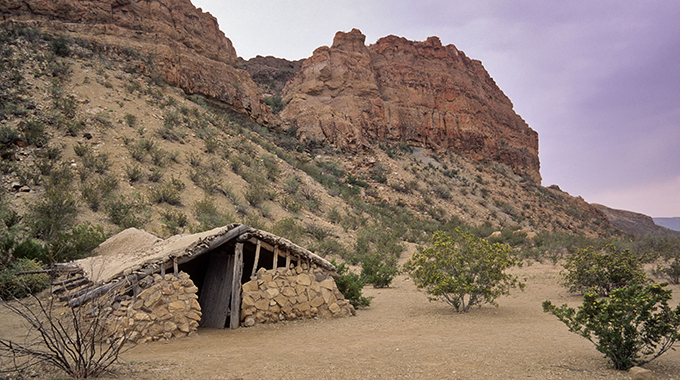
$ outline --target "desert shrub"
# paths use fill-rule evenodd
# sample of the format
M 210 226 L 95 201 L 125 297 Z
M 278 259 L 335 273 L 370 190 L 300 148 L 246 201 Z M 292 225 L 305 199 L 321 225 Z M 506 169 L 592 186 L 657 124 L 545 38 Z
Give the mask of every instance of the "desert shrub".
M 337 265 L 334 259 L 331 263 L 336 266 L 337 272 L 340 277 L 335 280 L 338 289 L 343 295 L 355 308 L 368 307 L 370 304 L 373 297 L 364 297 L 362 293 L 365 284 L 360 275 L 352 272 L 346 262 Z
M 28 143 L 40 147 L 44 146 L 50 139 L 49 135 L 45 131 L 45 127 L 44 123 L 38 120 L 34 119 L 29 119 L 23 125 L 21 129 L 25 138 Z
M 45 196 L 28 205 L 27 221 L 32 235 L 43 240 L 48 241 L 58 233 L 69 227 L 77 215 L 77 201 L 74 197 L 70 187 L 71 178 L 67 177 L 73 175 L 66 170 L 53 170 L 49 182 L 45 184 Z
M 181 205 L 181 193 L 170 183 L 166 184 L 152 187 L 149 194 L 149 200 L 154 203 L 166 203 L 170 205 Z
M 673 344 L 680 338 L 680 305 L 673 310 L 667 305 L 672 296 L 672 291 L 663 288 L 668 284 L 646 285 L 634 284 L 627 287 L 613 289 L 607 298 L 599 299 L 597 293 L 585 293 L 583 304 L 576 310 L 565 304 L 558 308 L 548 300 L 543 303 L 543 310 L 553 314 L 569 327 L 569 331 L 579 334 L 595 344 L 596 349 L 610 359 L 616 369 L 623 370 L 650 362 L 672 348 Z
M 124 120 L 127 125 L 132 128 L 134 128 L 137 124 L 137 118 L 135 115 L 127 113 L 127 114 L 124 115 Z
M 56 55 L 60 57 L 66 57 L 70 55 L 70 49 L 71 39 L 62 35 L 57 36 L 51 41 L 50 46 L 51 51 Z
M 78 142 L 72 146 L 75 154 L 79 157 L 83 157 L 89 154 L 92 154 L 92 150 L 91 145 L 87 143 Z
M 87 256 L 98 246 L 110 236 L 104 232 L 103 227 L 99 225 L 95 226 L 87 222 L 74 226 L 70 231 L 59 233 L 54 240 L 49 243 L 49 261 L 53 263 L 56 262 L 64 262 L 79 259 Z
M 0 299 L 7 300 L 23 298 L 33 293 L 41 291 L 50 285 L 50 279 L 48 275 L 44 273 L 21 275 L 17 276 L 17 273 L 27 271 L 38 271 L 44 269 L 40 263 L 33 259 L 19 258 L 13 261 L 7 268 L 0 270 Z
M 244 194 L 244 198 L 250 205 L 254 207 L 259 207 L 266 198 L 265 190 L 262 186 L 254 184 L 249 184 L 249 185 Z
M 327 256 L 332 255 L 343 257 L 347 256 L 347 250 L 345 246 L 341 242 L 334 238 L 328 238 L 320 241 L 311 248 L 315 253 L 323 257 Z
M 220 212 L 217 208 L 214 198 L 206 197 L 204 199 L 197 201 L 193 204 L 194 215 L 199 223 L 199 227 L 192 232 L 197 232 L 206 231 L 218 227 L 226 225 L 234 221 L 234 217 L 227 213 Z
M 663 278 L 674 284 L 680 283 L 680 238 L 676 236 L 666 234 L 660 235 L 648 234 L 637 243 L 636 252 L 650 253 L 659 257 L 660 261 L 652 272 L 655 276 Z
M 272 225 L 271 232 L 276 235 L 286 238 L 295 243 L 300 244 L 305 232 L 304 227 L 298 225 L 295 219 L 291 218 L 285 218 L 276 222 Z
M 601 250 L 597 250 L 592 247 L 582 249 L 567 257 L 565 262 L 564 285 L 572 292 L 595 292 L 602 296 L 607 296 L 613 289 L 625 287 L 632 284 L 647 282 L 647 278 L 642 267 L 643 259 L 628 250 L 619 251 L 615 246 L 609 244 L 604 246 Z
M 361 276 L 366 283 L 371 284 L 376 288 L 384 288 L 389 286 L 394 278 L 398 273 L 396 260 L 385 260 L 376 254 L 373 254 L 365 256 L 362 262 L 362 267 Z
M 155 183 L 160 182 L 165 173 L 165 170 L 161 168 L 157 167 L 151 167 L 150 170 L 148 177 L 147 177 L 150 182 L 154 182 Z
M 276 95 L 277 96 L 272 96 L 265 98 L 265 104 L 269 106 L 271 110 L 274 114 L 277 114 L 283 109 L 285 105 L 282 101 L 282 99 L 280 96 Z
M 10 369 L 18 373 L 33 366 L 42 369 L 46 366 L 55 367 L 63 371 L 70 377 L 76 379 L 95 378 L 109 371 L 109 367 L 118 360 L 129 335 L 114 336 L 108 331 L 110 326 L 105 322 L 111 317 L 114 310 L 106 305 L 112 303 L 111 297 L 104 296 L 84 306 L 64 309 L 57 306 L 51 296 L 46 302 L 35 296 L 28 302 L 23 301 L 2 303 L 10 312 L 22 318 L 29 331 L 19 340 L 0 339 L 0 356 L 7 360 Z
M 164 232 L 168 235 L 175 235 L 183 231 L 183 230 L 188 224 L 188 219 L 187 215 L 183 212 L 179 210 L 166 210 L 161 212 L 161 221 L 163 228 Z
M 425 288 L 428 294 L 434 296 L 431 300 L 440 298 L 452 305 L 457 312 L 467 312 L 471 306 L 487 303 L 497 306 L 495 299 L 500 296 L 509 294 L 510 289 L 517 287 L 523 290 L 524 284 L 518 281 L 517 276 L 505 273 L 505 270 L 519 264 L 518 260 L 510 257 L 511 247 L 500 243 L 490 244 L 487 240 L 477 237 L 456 227 L 453 236 L 443 233 L 435 233 L 432 241 L 434 246 L 417 251 L 404 266 L 418 288 Z
M 140 165 L 136 164 L 135 164 L 131 166 L 127 164 L 126 165 L 124 169 L 126 176 L 131 183 L 139 181 L 142 177 L 143 173 L 143 171 Z
M 139 228 L 145 223 L 145 218 L 139 215 L 143 208 L 143 204 L 139 198 L 134 196 L 128 197 L 121 195 L 121 196 L 109 199 L 105 205 L 105 211 L 110 221 L 122 228 L 128 228 L 132 227 Z

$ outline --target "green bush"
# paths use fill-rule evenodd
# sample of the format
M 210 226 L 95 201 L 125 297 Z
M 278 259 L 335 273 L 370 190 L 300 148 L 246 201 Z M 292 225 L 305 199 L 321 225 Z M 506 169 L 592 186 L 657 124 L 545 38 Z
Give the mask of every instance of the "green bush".
M 564 284 L 572 292 L 578 292 L 582 293 L 595 291 L 602 296 L 607 296 L 613 289 L 625 287 L 632 284 L 641 284 L 647 282 L 647 278 L 642 267 L 643 261 L 641 257 L 634 254 L 627 249 L 620 251 L 609 243 L 600 250 L 596 250 L 592 247 L 582 249 L 567 257 L 565 264 Z
M 49 243 L 50 257 L 50 262 L 64 262 L 79 259 L 87 256 L 100 244 L 107 239 L 109 235 L 103 231 L 103 227 L 99 225 L 94 226 L 88 222 L 86 222 L 76 226 L 67 232 L 59 233 L 53 241 Z
M 107 215 L 111 222 L 123 228 L 128 228 L 133 227 L 137 228 L 142 226 L 145 222 L 145 218 L 138 215 L 143 207 L 141 200 L 133 197 L 130 199 L 122 195 L 120 197 L 109 199 L 105 205 L 105 210 Z
M 612 290 L 608 298 L 599 299 L 596 293 L 585 293 L 583 304 L 577 311 L 565 304 L 558 308 L 547 299 L 543 304 L 543 310 L 553 314 L 569 327 L 569 331 L 579 334 L 595 344 L 597 350 L 610 359 L 616 369 L 623 370 L 650 362 L 672 348 L 673 344 L 680 338 L 680 305 L 673 309 L 668 306 L 668 302 L 672 297 L 672 291 L 664 289 L 667 284 L 646 285 L 636 284 Z
M 435 296 L 431 300 L 440 298 L 453 306 L 456 311 L 467 312 L 471 306 L 487 303 L 497 306 L 495 299 L 500 296 L 509 294 L 510 289 L 516 287 L 523 289 L 524 284 L 518 281 L 517 276 L 504 273 L 506 269 L 520 264 L 517 260 L 508 256 L 511 250 L 508 245 L 497 243 L 491 244 L 484 239 L 476 237 L 470 233 L 456 228 L 453 236 L 443 233 L 435 233 L 433 240 L 433 247 L 425 248 L 414 254 L 404 267 L 413 279 L 418 288 L 425 288 L 430 295 Z
M 218 210 L 213 197 L 205 197 L 204 199 L 197 201 L 193 204 L 193 208 L 194 214 L 199 223 L 199 227 L 192 232 L 198 232 L 205 231 L 231 223 L 235 220 L 233 216 L 227 213 L 223 213 Z
M 149 200 L 154 203 L 166 203 L 170 205 L 181 205 L 181 196 L 180 191 L 173 187 L 172 183 L 168 183 L 163 185 L 155 186 L 150 189 Z
M 66 57 L 70 55 L 70 48 L 71 40 L 63 35 L 59 35 L 52 40 L 50 44 L 51 51 L 56 55 L 60 57 Z
M 373 297 L 364 297 L 362 294 L 363 288 L 365 284 L 360 275 L 350 271 L 349 266 L 344 262 L 338 266 L 333 259 L 331 263 L 336 266 L 337 272 L 341 277 L 335 279 L 336 284 L 338 289 L 343 295 L 355 308 L 368 307 L 370 304 Z
M 366 255 L 362 262 L 362 267 L 361 276 L 367 284 L 371 284 L 376 288 L 384 288 L 389 286 L 394 278 L 399 272 L 396 266 L 396 260 L 387 260 L 390 262 L 385 262 L 382 258 L 375 254 L 370 255 Z
M 41 291 L 50 285 L 50 279 L 48 275 L 44 273 L 21 275 L 17 276 L 17 272 L 30 271 L 35 271 L 44 269 L 37 261 L 23 258 L 19 258 L 12 262 L 8 268 L 0 270 L 0 298 L 4 300 L 8 300 L 16 298 L 22 298 L 34 293 Z

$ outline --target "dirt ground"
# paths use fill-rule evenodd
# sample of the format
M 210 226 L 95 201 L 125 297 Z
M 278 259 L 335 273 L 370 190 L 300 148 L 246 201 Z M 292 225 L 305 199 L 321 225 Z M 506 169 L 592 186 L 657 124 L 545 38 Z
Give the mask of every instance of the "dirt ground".
M 542 300 L 549 299 L 556 304 L 578 305 L 580 298 L 569 294 L 559 284 L 559 268 L 549 264 L 532 264 L 516 271 L 527 283 L 527 289 L 499 299 L 499 307 L 487 306 L 472 309 L 468 314 L 458 314 L 442 302 L 429 302 L 425 294 L 416 290 L 409 278 L 398 276 L 389 289 L 365 288 L 364 294 L 375 297 L 370 308 L 359 310 L 356 317 L 330 320 L 309 320 L 228 330 L 200 329 L 197 336 L 136 346 L 123 354 L 115 378 L 146 379 L 457 379 L 628 379 L 629 373 L 611 369 L 609 362 L 586 340 L 572 333 L 553 316 L 542 312 Z M 672 351 L 644 367 L 654 372 L 654 379 L 680 379 L 680 352 Z M 17 322 L 6 319 L 7 315 L 3 310 L 2 335 L 17 327 Z M 680 286 L 674 286 L 675 303 L 679 302 Z

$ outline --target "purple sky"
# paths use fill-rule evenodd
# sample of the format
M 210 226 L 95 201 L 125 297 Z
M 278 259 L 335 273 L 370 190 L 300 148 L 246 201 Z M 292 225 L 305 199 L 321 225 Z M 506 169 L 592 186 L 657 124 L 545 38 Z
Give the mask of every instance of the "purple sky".
M 503 1 L 413 0 L 276 0 L 229 1 L 225 0 L 191 0 L 194 4 L 217 17 L 222 30 L 233 42 L 238 55 L 247 59 L 257 55 L 270 55 L 290 59 L 307 58 L 319 46 L 331 44 L 335 32 L 359 28 L 367 37 L 367 45 L 390 33 L 423 42 L 428 36 L 439 36 L 443 44 L 453 44 L 472 58 L 480 60 L 500 87 L 513 102 L 515 110 L 539 133 L 539 152 L 544 186 L 556 184 L 574 196 L 582 196 L 589 202 L 642 213 L 655 217 L 680 217 L 680 37 L 680 2 L 671 1 L 513 0 Z

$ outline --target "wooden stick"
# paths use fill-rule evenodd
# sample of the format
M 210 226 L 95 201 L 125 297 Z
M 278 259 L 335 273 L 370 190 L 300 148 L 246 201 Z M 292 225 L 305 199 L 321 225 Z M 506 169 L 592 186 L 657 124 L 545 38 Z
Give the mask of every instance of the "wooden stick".
M 74 282 L 80 280 L 84 278 L 84 276 L 80 275 L 82 276 L 79 276 L 67 279 L 60 281 L 56 281 L 51 284 L 54 286 L 59 286 Z
M 178 275 L 178 266 L 177 259 L 175 256 L 173 259 L 173 268 L 174 276 L 177 277 Z
M 261 248 L 261 240 L 257 239 L 255 256 L 254 261 L 254 262 L 251 274 L 251 280 L 253 280 L 255 276 L 257 270 L 257 266 L 258 266 Z
M 230 329 L 235 329 L 239 327 L 240 323 L 241 290 L 241 281 L 243 265 L 243 243 L 237 243 L 235 249 L 234 274 L 232 280 L 232 290 L 230 312 Z
M 80 280 L 67 284 L 56 289 L 52 292 L 55 294 L 67 291 L 68 290 L 73 289 L 78 287 L 89 283 L 91 281 L 83 277 Z
M 273 254 L 273 270 L 276 270 L 278 265 L 278 255 L 279 247 L 277 246 L 275 246 Z
M 290 251 L 288 250 L 286 250 L 286 270 L 290 269 L 290 264 L 291 258 Z

